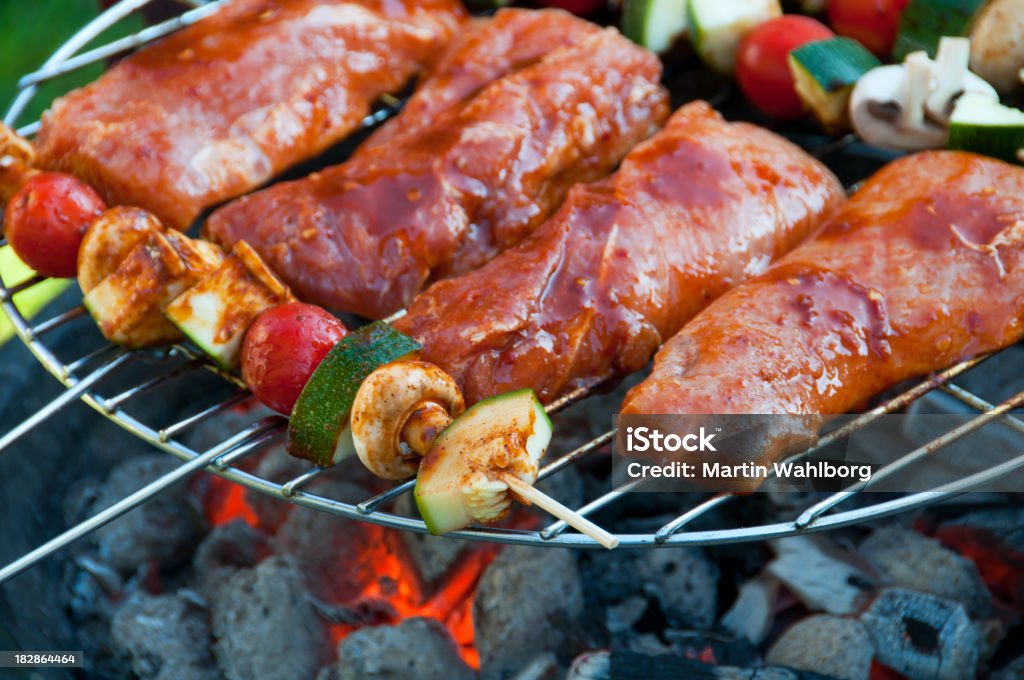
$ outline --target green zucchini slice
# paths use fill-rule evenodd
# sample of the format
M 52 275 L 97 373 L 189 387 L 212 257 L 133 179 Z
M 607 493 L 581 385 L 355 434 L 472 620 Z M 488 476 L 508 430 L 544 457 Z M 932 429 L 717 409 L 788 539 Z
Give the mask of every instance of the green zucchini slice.
M 956 105 L 951 119 L 949 131 L 949 148 L 971 151 L 1016 163 L 1022 162 L 1018 151 L 1024 148 L 1024 111 L 1002 105 L 984 96 L 968 94 L 960 98 Z
M 239 365 L 242 342 L 247 329 L 260 313 L 272 307 L 293 300 L 291 292 L 266 265 L 255 251 L 244 241 L 239 241 L 218 268 L 176 298 L 165 308 L 164 313 L 168 320 L 223 368 L 233 371 Z
M 789 56 L 790 69 L 794 77 L 796 92 L 825 130 L 832 134 L 849 129 L 848 101 L 854 86 L 862 75 L 882 63 L 857 41 L 843 37 L 837 37 L 806 44 L 792 51 Z
M 923 50 L 933 59 L 936 54 L 939 41 L 944 36 L 955 37 L 968 35 L 975 19 L 987 0 L 911 0 L 901 16 L 899 28 L 893 50 L 893 61 L 902 62 L 909 53 Z
M 140 348 L 170 343 L 181 339 L 181 333 L 162 315 L 165 306 L 219 265 L 223 257 L 219 248 L 204 241 L 191 239 L 178 232 L 154 232 L 133 248 L 115 270 L 85 294 L 83 304 L 93 317 L 104 336 L 111 342 L 130 348 Z
M 734 71 L 736 54 L 743 37 L 761 23 L 782 15 L 780 0 L 688 0 L 688 21 L 694 46 L 697 52 L 707 64 L 720 73 L 728 75 Z
M 623 0 L 623 33 L 638 44 L 658 53 L 667 51 L 678 37 L 687 30 L 687 0 Z
M 287 452 L 293 456 L 309 460 L 319 466 L 328 467 L 356 453 L 349 424 L 352 405 L 361 384 L 376 368 L 421 349 L 419 343 L 383 322 L 378 321 L 351 332 L 335 345 L 316 369 L 303 389 L 292 411 L 286 441 Z
M 432 448 L 420 465 L 414 495 L 420 513 L 430 532 L 436 535 L 467 527 L 474 522 L 492 522 L 507 515 L 511 502 L 508 487 L 492 473 L 498 471 L 513 474 L 530 485 L 536 480 L 540 462 L 550 442 L 553 430 L 551 422 L 533 390 L 523 389 L 482 400 L 462 413 L 439 435 Z

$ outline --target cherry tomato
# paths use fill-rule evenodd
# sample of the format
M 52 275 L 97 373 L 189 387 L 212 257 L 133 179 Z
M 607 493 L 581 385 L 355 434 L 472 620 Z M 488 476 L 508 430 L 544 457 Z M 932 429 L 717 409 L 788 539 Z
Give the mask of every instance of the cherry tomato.
M 855 39 L 877 56 L 885 59 L 891 55 L 899 27 L 901 15 L 910 0 L 828 0 L 827 12 L 829 24 L 837 34 Z
M 792 50 L 809 42 L 834 37 L 832 31 L 821 23 L 808 17 L 793 15 L 787 15 L 762 23 L 747 35 L 741 43 L 737 56 L 736 75 L 742 91 L 755 106 L 769 116 L 779 119 L 794 119 L 803 115 L 805 108 L 795 91 L 793 77 L 789 67 L 788 56 Z
M 606 6 L 605 0 L 540 0 L 539 4 L 545 7 L 559 8 L 578 16 L 588 16 L 593 14 Z
M 333 346 L 346 335 L 347 331 L 340 321 L 318 306 L 293 301 L 273 308 L 262 313 L 249 328 L 244 339 L 242 353 L 242 372 L 245 381 L 252 391 L 264 404 L 284 414 L 290 413 L 301 391 L 316 368 Z
M 104 202 L 92 188 L 74 177 L 61 173 L 44 172 L 33 175 L 20 187 L 6 207 L 4 218 L 4 228 L 8 241 L 18 256 L 35 271 L 45 276 L 63 278 L 76 276 L 78 250 L 84 233 L 95 218 L 106 209 Z

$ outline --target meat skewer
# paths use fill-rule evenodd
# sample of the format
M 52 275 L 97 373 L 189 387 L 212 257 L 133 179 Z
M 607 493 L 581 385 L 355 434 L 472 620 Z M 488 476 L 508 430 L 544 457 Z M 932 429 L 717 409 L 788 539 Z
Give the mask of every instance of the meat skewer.
M 600 182 L 575 187 L 558 213 L 524 242 L 468 275 L 435 283 L 417 299 L 395 326 L 423 343 L 420 357 L 445 369 L 462 388 L 469 403 L 510 390 L 530 386 L 546 403 L 573 389 L 640 370 L 663 341 L 718 295 L 767 267 L 769 262 L 797 245 L 844 197 L 839 183 L 825 167 L 780 137 L 753 125 L 726 122 L 706 103 L 691 103 L 674 114 L 664 130 L 630 152 L 615 175 Z
M 661 68 L 657 58 L 611 29 L 593 31 L 586 27 L 572 46 L 559 47 L 565 36 L 552 37 L 552 49 L 536 62 L 489 83 L 470 98 L 435 115 L 431 124 L 410 134 L 397 133 L 385 144 L 370 144 L 345 163 L 296 182 L 280 184 L 237 201 L 215 212 L 205 227 L 209 236 L 223 245 L 246 239 L 302 299 L 378 319 L 407 305 L 429 280 L 469 271 L 524 238 L 554 210 L 574 183 L 597 179 L 612 169 L 631 147 L 655 131 L 668 112 L 666 91 L 658 84 Z M 453 70 L 468 68 L 461 58 L 446 60 Z M 490 30 L 500 33 L 508 28 L 497 19 Z
M 929 152 L 894 161 L 876 174 L 825 224 L 817 237 L 790 253 L 762 275 L 728 292 L 688 324 L 658 352 L 652 375 L 629 392 L 622 407 L 622 414 L 793 414 L 811 435 L 830 415 L 850 412 L 884 389 L 974 356 L 1001 349 L 1024 338 L 1020 303 L 1024 290 L 1024 170 L 999 161 L 961 152 Z M 750 463 L 769 466 L 788 453 L 792 432 L 769 437 Z
M 433 284 L 393 326 L 423 344 L 416 357 L 384 365 L 365 376 L 352 400 L 348 439 L 364 464 L 378 476 L 400 480 L 417 472 L 416 501 L 430 531 L 441 534 L 476 521 L 495 521 L 508 513 L 512 498 L 528 503 L 539 499 L 526 489 L 535 481 L 552 426 L 541 404 L 573 388 L 642 368 L 659 344 L 713 298 L 794 246 L 844 199 L 840 184 L 824 166 L 781 138 L 752 125 L 727 123 L 705 103 L 692 103 L 673 115 L 665 129 L 633 150 L 611 178 L 574 188 L 562 208 L 529 238 L 472 273 Z M 548 505 L 557 515 L 599 541 L 609 539 L 564 508 Z M 343 447 L 331 449 L 317 464 L 330 465 Z M 296 452 L 289 430 L 289 451 Z
M 233 0 L 216 13 L 124 59 L 96 81 L 59 99 L 44 117 L 36 144 L 40 168 L 70 172 L 95 187 L 109 203 L 145 207 L 166 225 L 183 230 L 206 208 L 251 190 L 284 169 L 319 152 L 353 131 L 380 95 L 398 90 L 449 41 L 466 15 L 458 0 Z

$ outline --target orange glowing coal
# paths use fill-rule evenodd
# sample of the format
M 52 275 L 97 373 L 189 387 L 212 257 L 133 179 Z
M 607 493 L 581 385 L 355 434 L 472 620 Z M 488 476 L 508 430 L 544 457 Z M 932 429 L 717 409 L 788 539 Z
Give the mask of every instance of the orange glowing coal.
M 405 553 L 393 531 L 368 523 L 365 527 L 370 534 L 364 549 L 354 565 L 351 556 L 344 557 L 348 572 L 372 574 L 361 591 L 351 601 L 330 603 L 360 609 L 365 605 L 373 610 L 387 612 L 380 623 L 395 623 L 411 617 L 429 617 L 439 620 L 446 626 L 459 648 L 463 658 L 474 669 L 479 668 L 479 656 L 475 647 L 472 606 L 479 578 L 496 553 L 493 547 L 487 546 L 466 551 L 440 585 L 428 592 L 424 587 L 415 566 Z M 204 496 L 204 508 L 207 519 L 213 527 L 239 519 L 257 528 L 261 528 L 258 516 L 245 499 L 245 488 L 211 474 Z M 333 645 L 358 628 L 358 624 L 329 624 L 328 629 Z

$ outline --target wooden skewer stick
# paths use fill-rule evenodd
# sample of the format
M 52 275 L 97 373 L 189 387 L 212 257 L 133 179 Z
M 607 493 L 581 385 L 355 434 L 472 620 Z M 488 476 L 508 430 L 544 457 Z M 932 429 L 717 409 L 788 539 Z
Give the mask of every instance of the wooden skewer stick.
M 608 549 L 614 549 L 619 543 L 619 539 L 577 512 L 564 505 L 508 472 L 501 472 L 498 477 L 503 481 L 520 496 L 573 527 L 583 534 L 587 535 Z

